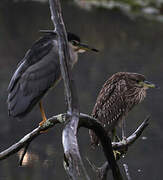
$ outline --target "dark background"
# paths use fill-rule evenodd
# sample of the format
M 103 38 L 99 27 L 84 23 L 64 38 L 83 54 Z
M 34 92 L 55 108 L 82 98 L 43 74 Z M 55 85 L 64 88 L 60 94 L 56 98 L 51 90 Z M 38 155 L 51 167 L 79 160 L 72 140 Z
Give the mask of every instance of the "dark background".
M 144 131 L 145 141 L 141 138 L 130 148 L 126 157 L 121 160 L 129 165 L 129 170 L 133 180 L 143 180 L 147 179 L 154 180 L 162 180 L 162 169 L 163 155 L 162 150 L 163 146 L 162 119 L 162 106 L 163 96 L 162 92 L 163 82 L 163 77 L 162 73 L 163 69 L 163 23 L 146 19 L 140 17 L 131 19 L 118 10 L 108 10 L 101 8 L 94 8 L 90 12 L 80 8 L 71 1 L 64 0 L 62 4 L 63 15 L 67 30 L 76 33 L 81 37 L 82 41 L 100 49 L 100 53 L 86 53 L 79 56 L 80 60 L 73 70 L 77 86 L 79 96 L 81 112 L 90 114 L 95 103 L 97 95 L 103 83 L 114 73 L 121 71 L 126 71 L 142 73 L 151 81 L 158 85 L 161 89 L 149 89 L 147 97 L 143 103 L 135 108 L 129 115 L 127 119 L 127 124 L 128 134 L 134 131 L 139 124 L 144 120 L 147 115 L 151 114 L 150 126 Z M 11 77 L 18 63 L 23 57 L 25 53 L 39 36 L 38 30 L 43 29 L 53 29 L 52 25 L 48 3 L 32 2 L 21 2 L 3 1 L 1 0 L 0 5 L 0 123 L 1 127 L 0 132 L 0 151 L 5 149 L 20 139 L 26 134 L 36 127 L 41 119 L 37 105 L 34 109 L 27 117 L 21 120 L 9 118 L 7 114 L 7 103 L 6 105 L 7 94 L 6 90 Z M 63 152 L 61 140 L 62 125 L 58 125 L 47 133 L 34 140 L 30 146 L 24 167 L 18 167 L 19 154 L 14 155 L 0 162 L 0 180 L 7 180 L 28 179 L 32 180 L 57 179 L 67 179 L 62 163 L 63 157 Z M 86 160 L 86 156 L 98 166 L 102 165 L 105 160 L 101 150 L 93 151 L 90 148 L 88 130 L 82 129 L 79 134 L 79 139 L 80 149 L 84 162 L 87 167 L 90 176 L 94 179 L 92 172 Z M 44 98 L 44 106 L 46 110 L 47 117 L 64 112 L 65 112 L 64 95 L 63 83 L 62 82 Z

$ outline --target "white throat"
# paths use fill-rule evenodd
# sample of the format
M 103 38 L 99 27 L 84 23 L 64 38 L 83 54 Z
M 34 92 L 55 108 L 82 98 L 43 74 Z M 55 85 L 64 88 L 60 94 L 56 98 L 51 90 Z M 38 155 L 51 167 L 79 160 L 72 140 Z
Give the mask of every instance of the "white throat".
M 70 64 L 72 64 L 72 68 L 76 62 L 77 64 L 78 58 L 78 51 L 75 51 L 74 46 L 70 43 L 69 43 L 70 57 L 70 62 L 71 60 Z

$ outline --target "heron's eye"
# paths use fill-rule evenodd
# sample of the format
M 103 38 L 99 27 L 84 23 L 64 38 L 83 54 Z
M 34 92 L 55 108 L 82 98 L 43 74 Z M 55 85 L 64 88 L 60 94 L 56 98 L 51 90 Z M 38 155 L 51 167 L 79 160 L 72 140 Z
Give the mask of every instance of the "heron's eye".
M 78 42 L 74 40 L 70 41 L 72 42 L 72 45 L 77 46 Z
M 140 81 L 140 80 L 133 78 L 131 78 L 131 80 L 137 83 L 141 82 Z

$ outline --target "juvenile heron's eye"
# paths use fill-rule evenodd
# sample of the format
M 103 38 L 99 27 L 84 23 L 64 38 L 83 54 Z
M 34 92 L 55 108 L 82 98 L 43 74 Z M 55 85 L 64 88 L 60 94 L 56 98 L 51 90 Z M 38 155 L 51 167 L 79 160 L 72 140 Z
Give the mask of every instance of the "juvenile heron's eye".
M 140 81 L 140 80 L 133 78 L 131 78 L 131 80 L 137 83 L 141 82 Z

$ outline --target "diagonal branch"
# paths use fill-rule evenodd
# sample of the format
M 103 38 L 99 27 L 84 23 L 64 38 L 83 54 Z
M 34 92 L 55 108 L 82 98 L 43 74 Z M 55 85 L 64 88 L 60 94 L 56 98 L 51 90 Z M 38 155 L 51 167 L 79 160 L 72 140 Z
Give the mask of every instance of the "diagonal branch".
M 130 177 L 129 169 L 127 164 L 123 164 L 124 169 L 126 174 L 127 180 L 131 180 L 131 175 Z
M 122 150 L 126 149 L 126 143 L 128 145 L 127 146 L 130 146 L 131 145 L 140 137 L 144 130 L 149 124 L 149 122 L 150 116 L 148 116 L 135 131 L 134 133 L 127 138 L 126 142 L 127 143 L 122 142 L 113 142 L 112 145 L 114 150 L 116 150 L 120 151 L 122 148 Z
M 42 134 L 41 131 L 44 131 L 53 127 L 57 124 L 60 123 L 64 124 L 66 120 L 69 115 L 64 114 L 60 114 L 50 118 L 40 127 L 38 127 L 28 134 L 26 135 L 19 141 L 0 153 L 0 160 L 3 160 L 16 153 L 22 148 L 26 146 L 29 142 L 31 142 L 38 136 Z M 115 149 L 119 151 L 123 149 L 128 146 L 131 146 L 140 136 L 144 130 L 148 125 L 148 122 L 149 118 L 144 121 L 143 122 L 132 135 L 127 138 L 127 143 L 125 146 L 123 143 L 119 142 L 114 142 L 112 143 L 113 149 Z M 78 128 L 83 127 L 94 129 L 94 125 L 95 126 L 97 130 L 99 125 L 100 127 L 101 125 L 97 120 L 90 116 L 86 114 L 80 113 L 80 117 L 79 126 Z M 105 167 L 108 166 L 108 170 L 109 168 L 108 163 L 107 161 Z M 101 140 L 102 142 L 104 138 L 101 138 Z M 103 134 L 100 134 L 100 136 L 103 136 Z M 107 146 L 106 149 L 107 152 L 109 149 L 107 150 Z M 102 143 L 100 144 L 104 144 L 106 143 Z M 104 146 L 103 148 L 105 148 Z
M 20 157 L 19 164 L 21 167 L 23 162 L 23 161 L 26 154 L 29 146 L 30 144 L 30 142 L 28 142 L 25 146 L 22 153 Z
M 62 123 L 63 122 L 65 117 L 63 115 L 59 115 L 57 116 L 53 116 L 53 117 L 48 119 L 47 122 L 43 124 L 44 125 L 40 127 L 40 126 L 33 130 L 33 131 L 26 135 L 20 140 L 16 143 L 11 146 L 7 149 L 1 152 L 0 155 L 0 160 L 1 160 L 5 159 L 14 154 L 24 147 L 28 144 L 29 144 L 38 136 L 42 134 L 41 131 L 47 130 L 48 129 L 54 126 L 59 123 Z
M 113 152 L 111 141 L 109 137 L 101 124 L 97 121 L 91 120 L 93 119 L 89 120 L 91 119 L 86 117 L 79 122 L 79 127 L 82 126 L 87 128 L 93 130 L 100 140 L 101 144 L 103 148 L 103 151 L 107 159 L 108 164 L 109 164 L 111 169 L 112 169 L 113 176 L 115 180 L 121 180 L 123 179 L 118 166 L 115 159 Z
M 127 153 L 128 147 L 130 147 L 141 135 L 145 129 L 149 124 L 149 122 L 150 116 L 148 116 L 135 131 L 136 132 L 134 132 L 127 138 L 125 142 L 119 141 L 121 142 L 112 142 L 112 146 L 114 150 L 119 152 L 120 154 L 116 156 L 116 160 L 118 161 L 123 155 Z M 100 167 L 95 167 L 94 164 L 92 164 L 88 159 L 88 162 L 92 168 L 92 169 L 97 175 L 98 178 L 102 180 L 106 180 L 107 178 L 107 174 L 110 169 L 110 167 L 107 161 Z

